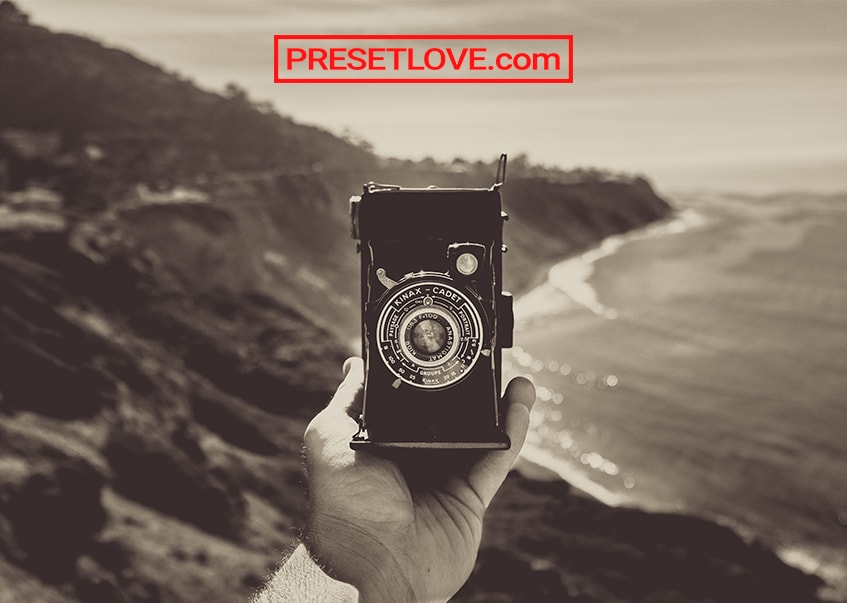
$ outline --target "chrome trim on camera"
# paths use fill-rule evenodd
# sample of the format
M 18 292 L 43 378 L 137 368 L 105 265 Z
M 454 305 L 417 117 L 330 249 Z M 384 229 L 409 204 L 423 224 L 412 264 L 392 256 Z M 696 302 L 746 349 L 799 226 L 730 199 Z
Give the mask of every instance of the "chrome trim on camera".
M 380 267 L 375 272 L 376 275 L 381 284 L 387 288 L 385 289 L 390 289 L 399 284 L 388 276 L 384 268 Z

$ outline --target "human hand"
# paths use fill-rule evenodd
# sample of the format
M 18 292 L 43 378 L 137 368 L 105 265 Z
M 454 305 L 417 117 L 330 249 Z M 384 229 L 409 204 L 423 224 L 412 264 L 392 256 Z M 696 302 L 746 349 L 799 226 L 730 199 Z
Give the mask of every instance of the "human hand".
M 401 603 L 446 601 L 465 583 L 473 568 L 481 540 L 483 514 L 514 462 L 524 442 L 535 397 L 534 386 L 521 376 L 512 380 L 504 394 L 505 428 L 512 444 L 508 451 L 427 451 L 390 459 L 350 448 L 348 443 L 358 427 L 355 417 L 362 411 L 363 364 L 360 358 L 351 358 L 344 364 L 345 378 L 328 406 L 311 421 L 304 435 L 311 507 L 305 542 L 312 555 L 337 578 L 358 588 L 361 603 Z

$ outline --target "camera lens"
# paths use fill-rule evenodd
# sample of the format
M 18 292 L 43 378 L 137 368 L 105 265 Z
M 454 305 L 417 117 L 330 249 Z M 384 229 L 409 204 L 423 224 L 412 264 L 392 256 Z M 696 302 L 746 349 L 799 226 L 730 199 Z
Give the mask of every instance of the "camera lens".
M 445 328 L 435 320 L 431 319 L 426 319 L 414 326 L 412 330 L 412 342 L 414 346 L 419 352 L 427 354 L 435 354 L 440 351 L 444 347 L 447 337 Z
M 462 289 L 442 276 L 431 280 L 427 278 L 411 278 L 393 287 L 381 304 L 376 332 L 376 347 L 386 366 L 400 381 L 419 389 L 436 389 L 448 387 L 464 379 L 476 363 L 481 353 L 483 327 L 481 314 L 472 300 Z
M 456 338 L 460 330 L 456 318 L 450 310 L 434 304 L 429 306 L 423 305 L 410 309 L 400 321 L 400 327 L 396 335 L 401 355 L 414 366 L 430 368 L 439 365 L 453 357 L 458 351 L 459 342 Z

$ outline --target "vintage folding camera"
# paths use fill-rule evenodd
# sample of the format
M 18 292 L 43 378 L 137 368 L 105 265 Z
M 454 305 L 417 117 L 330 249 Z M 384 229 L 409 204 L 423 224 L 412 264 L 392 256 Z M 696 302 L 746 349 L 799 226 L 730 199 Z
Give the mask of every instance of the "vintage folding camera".
M 363 406 L 359 432 L 350 440 L 352 449 L 393 448 L 507 449 L 511 444 L 503 429 L 500 407 L 501 349 L 511 347 L 513 326 L 512 297 L 502 290 L 503 223 L 508 217 L 501 209 L 500 185 L 505 178 L 505 154 L 501 159 L 496 183 L 488 189 L 414 188 L 368 183 L 361 196 L 351 198 L 352 233 L 361 256 L 362 314 L 362 352 L 366 370 Z

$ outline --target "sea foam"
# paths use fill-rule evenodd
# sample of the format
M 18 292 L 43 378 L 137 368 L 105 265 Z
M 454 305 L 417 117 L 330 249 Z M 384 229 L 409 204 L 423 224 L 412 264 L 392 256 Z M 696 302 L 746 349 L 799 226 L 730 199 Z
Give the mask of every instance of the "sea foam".
M 693 208 L 686 208 L 670 219 L 621 235 L 613 235 L 606 238 L 596 247 L 575 257 L 569 258 L 555 265 L 549 270 L 547 283 L 528 293 L 516 302 L 515 311 L 519 320 L 546 313 L 549 302 L 548 297 L 555 291 L 564 294 L 574 302 L 597 315 L 610 320 L 617 318 L 618 312 L 614 308 L 608 307 L 599 300 L 596 291 L 588 281 L 594 270 L 594 264 L 601 259 L 610 256 L 630 242 L 679 234 L 704 226 L 708 220 Z

